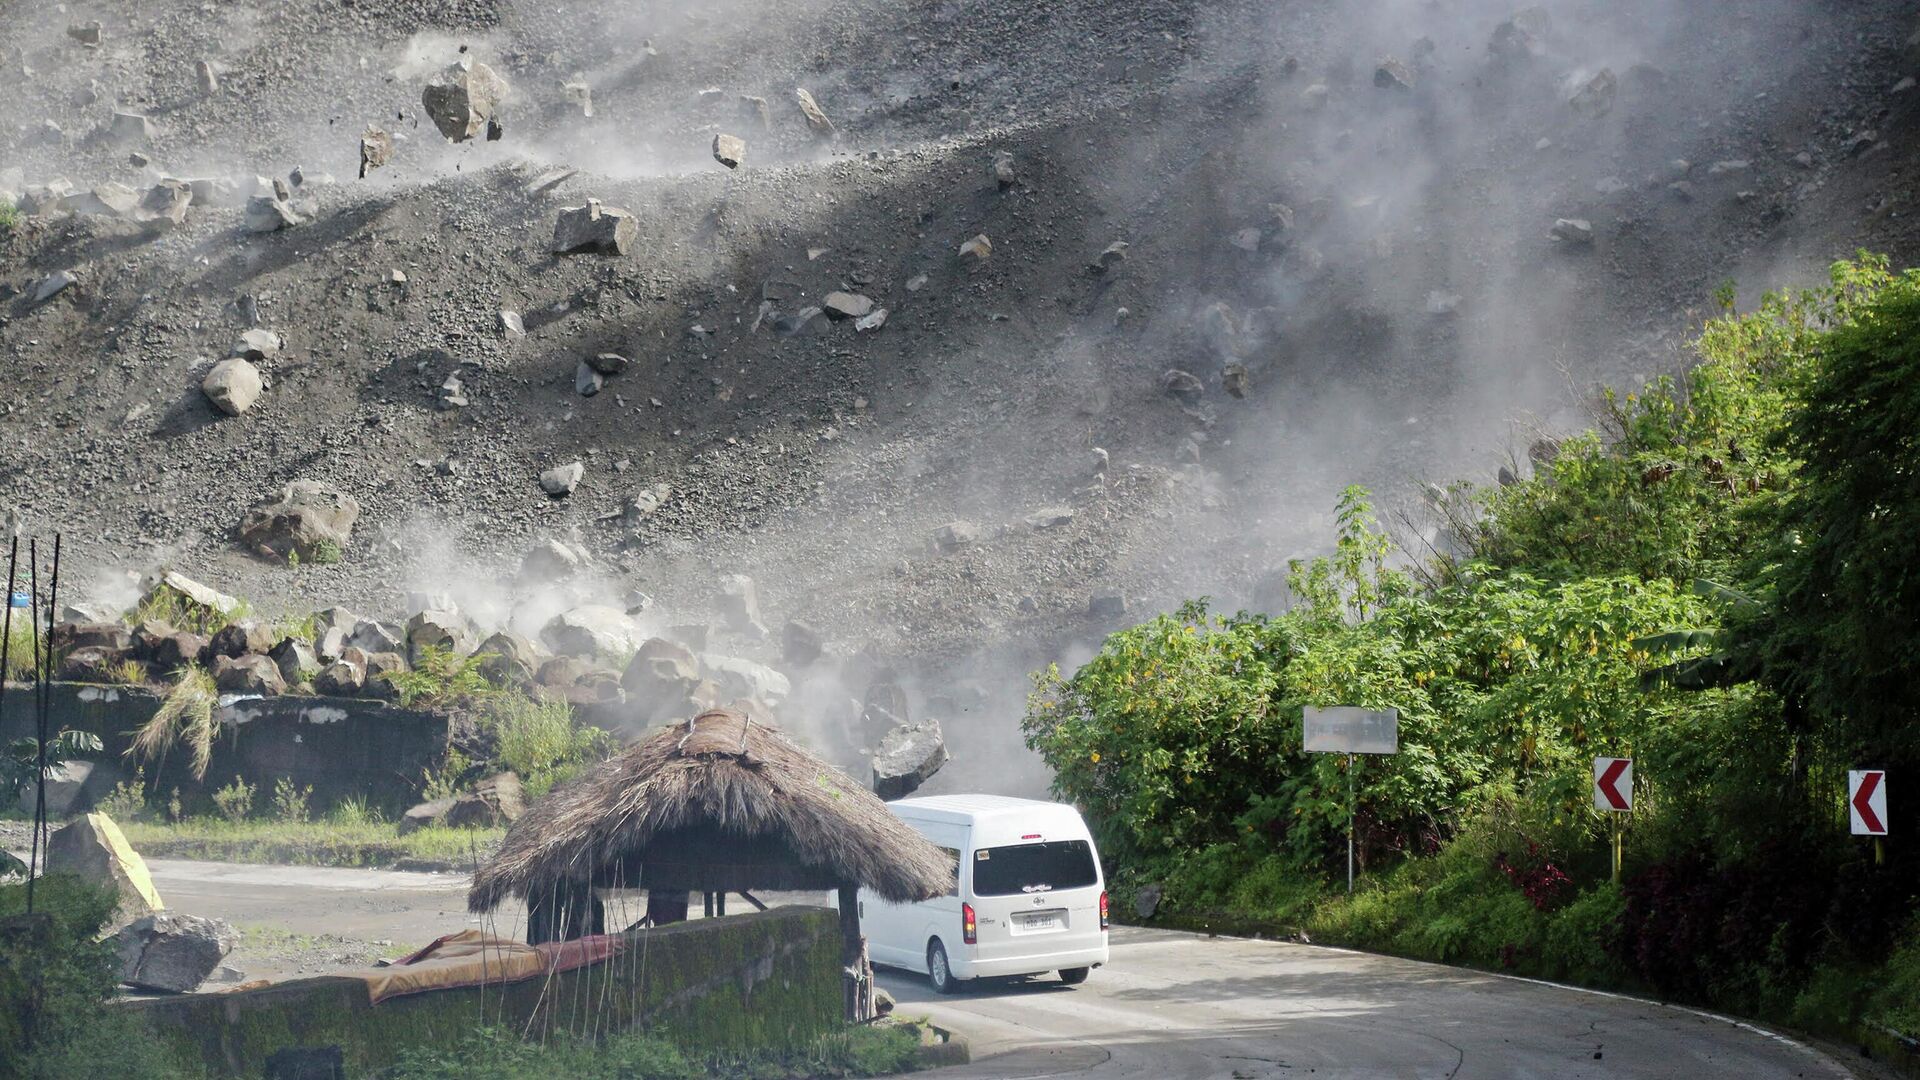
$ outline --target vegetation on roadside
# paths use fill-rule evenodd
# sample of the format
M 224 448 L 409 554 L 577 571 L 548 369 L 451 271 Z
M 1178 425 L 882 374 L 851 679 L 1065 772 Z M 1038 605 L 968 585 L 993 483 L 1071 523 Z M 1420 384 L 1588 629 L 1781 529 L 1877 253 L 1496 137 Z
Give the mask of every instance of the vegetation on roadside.
M 352 804 L 355 809 L 346 813 L 337 810 L 324 819 L 299 822 L 272 820 L 229 820 L 213 817 L 190 817 L 177 822 L 137 820 L 120 824 L 130 844 L 147 857 L 204 859 L 233 862 L 344 867 L 387 867 L 401 865 L 422 868 L 471 869 L 476 857 L 486 859 L 505 834 L 501 828 L 464 829 L 428 827 L 401 835 L 397 824 L 364 818 L 365 804 Z
M 578 723 L 566 701 L 548 698 L 535 699 L 519 693 L 501 693 L 490 700 L 479 716 L 480 729 L 493 745 L 490 765 L 518 774 L 528 799 L 538 798 L 594 761 L 604 760 L 614 749 L 613 737 L 603 729 Z
M 187 664 L 176 673 L 173 684 L 152 717 L 137 731 L 127 756 L 150 762 L 159 760 L 176 745 L 184 745 L 190 754 L 194 778 L 203 780 L 211 761 L 213 742 L 218 733 L 219 725 L 216 716 L 219 694 L 211 674 L 195 664 Z
M 1041 672 L 1025 723 L 1028 741 L 1055 770 L 1057 791 L 1089 813 L 1123 901 L 1155 885 L 1164 919 L 1303 929 L 1312 939 L 1657 993 L 1840 1033 L 1862 1022 L 1920 1035 L 1911 1004 L 1920 976 L 1920 862 L 1846 833 L 1846 769 L 1920 767 L 1920 582 L 1910 572 L 1920 517 L 1920 280 L 1865 256 L 1835 265 L 1829 287 L 1767 298 L 1756 311 L 1708 321 L 1688 374 L 1600 400 L 1596 432 L 1534 447 L 1535 476 L 1487 491 L 1460 484 L 1431 498 L 1447 537 L 1440 555 L 1397 564 L 1361 490 L 1344 494 L 1333 554 L 1291 566 L 1291 608 L 1278 614 L 1213 614 L 1202 601 L 1115 635 L 1076 673 Z M 1356 759 L 1301 750 L 1301 707 L 1336 703 L 1399 710 L 1400 753 Z M 1635 759 L 1636 811 L 1622 820 L 1593 810 L 1590 768 L 1597 755 Z M 1352 900 L 1342 892 L 1350 806 L 1364 878 Z M 1611 830 L 1625 828 L 1625 873 L 1610 881 Z M 1894 806 L 1896 833 L 1920 827 L 1920 813 Z
M 850 1028 L 828 1033 L 799 1055 L 699 1055 L 669 1041 L 644 1034 L 618 1034 L 597 1042 L 561 1036 L 538 1042 L 522 1040 L 517 1032 L 495 1027 L 479 1029 L 453 1050 L 417 1048 L 406 1053 L 399 1064 L 383 1073 L 386 1080 L 538 1080 L 561 1075 L 582 1080 L 722 1080 L 798 1076 L 823 1078 L 883 1076 L 913 1070 L 919 1040 L 915 1026 L 890 1024 Z

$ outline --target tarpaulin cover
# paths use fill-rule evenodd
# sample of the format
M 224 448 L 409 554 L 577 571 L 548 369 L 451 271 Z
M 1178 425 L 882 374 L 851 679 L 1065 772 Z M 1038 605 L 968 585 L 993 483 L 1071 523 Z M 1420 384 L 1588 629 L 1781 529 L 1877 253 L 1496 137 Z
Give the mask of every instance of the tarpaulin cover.
M 388 967 L 340 973 L 366 982 L 371 1003 L 402 995 L 435 990 L 515 981 L 569 970 L 602 961 L 619 951 L 623 942 L 619 935 L 597 935 L 571 941 L 532 946 L 486 935 L 474 929 L 442 937 Z

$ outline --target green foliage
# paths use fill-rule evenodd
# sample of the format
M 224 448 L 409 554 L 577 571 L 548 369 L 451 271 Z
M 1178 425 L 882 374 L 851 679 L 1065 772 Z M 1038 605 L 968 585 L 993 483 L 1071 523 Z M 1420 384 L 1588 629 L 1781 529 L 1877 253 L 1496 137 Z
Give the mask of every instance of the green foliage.
M 311 786 L 299 787 L 290 778 L 281 777 L 275 780 L 272 796 L 272 812 L 274 820 L 282 823 L 297 825 L 306 823 L 310 815 L 310 800 L 313 790 Z
M 127 823 L 150 815 L 144 771 L 144 767 L 136 767 L 135 775 L 131 779 L 121 781 L 104 797 L 96 805 L 96 809 L 118 823 Z
M 343 553 L 339 544 L 331 539 L 323 538 L 315 542 L 309 555 L 309 561 L 316 565 L 328 565 L 337 563 L 341 560 Z
M 36 738 L 22 738 L 13 741 L 0 754 L 0 797 L 8 805 L 15 803 L 25 788 L 35 784 L 40 776 L 40 751 Z M 64 763 L 102 752 L 102 741 L 93 733 L 72 729 L 64 729 L 47 742 L 45 762 L 48 775 Z
M 101 681 L 111 684 L 130 686 L 144 685 L 147 680 L 147 670 L 145 664 L 133 659 L 124 659 L 107 664 L 100 669 Z
M 385 1075 L 391 1080 L 520 1080 L 562 1076 L 586 1080 L 689 1080 L 802 1076 L 813 1077 L 866 1077 L 890 1075 L 913 1068 L 918 1041 L 915 1027 L 887 1024 L 832 1031 L 815 1042 L 805 1053 L 786 1057 L 768 1054 L 698 1056 L 662 1039 L 639 1033 L 616 1034 L 598 1042 L 561 1036 L 542 1042 L 525 1042 L 514 1032 L 500 1028 L 481 1028 L 452 1049 L 410 1048 Z
M 0 936 L 0 1075 L 25 1077 L 76 1075 L 63 1067 L 70 1050 L 84 1043 L 90 1031 L 105 1013 L 103 1003 L 115 990 L 117 964 L 112 944 L 96 940 L 113 913 L 117 900 L 111 890 L 97 888 L 70 876 L 57 874 L 44 877 L 36 884 L 36 911 L 50 916 L 43 933 L 27 932 L 16 923 L 12 931 Z M 26 884 L 0 885 L 0 922 L 19 916 L 26 910 Z
M 539 797 L 586 765 L 606 758 L 614 747 L 610 735 L 602 729 L 578 723 L 566 701 L 545 698 L 535 699 L 516 692 L 502 692 L 489 699 L 480 717 L 481 731 L 493 741 L 493 764 L 518 774 L 530 799 Z
M 188 664 L 176 674 L 174 683 L 153 716 L 136 734 L 126 756 L 156 761 L 177 744 L 184 742 L 192 755 L 192 766 L 195 779 L 203 779 L 211 760 L 212 745 L 219 726 L 216 717 L 219 692 L 210 673 L 194 664 Z
M 472 763 L 458 748 L 449 748 L 440 770 L 423 769 L 422 775 L 421 798 L 425 801 L 435 801 L 453 797 L 461 792 L 466 774 L 473 769 Z
M 18 226 L 22 215 L 11 199 L 0 198 L 0 236 L 10 235 Z
M 364 796 L 355 796 L 342 799 L 336 803 L 327 816 L 328 823 L 348 827 L 355 827 L 380 824 L 384 822 L 384 816 L 377 807 L 372 806 Z
M 251 814 L 257 786 L 248 784 L 237 774 L 232 783 L 215 791 L 212 798 L 222 815 L 228 822 L 237 824 L 246 820 Z
M 493 694 L 494 689 L 481 672 L 482 656 L 461 656 L 450 649 L 425 644 L 418 649 L 411 665 L 405 670 L 382 673 L 379 677 L 394 687 L 403 706 L 440 706 L 481 700 Z
M 223 613 L 198 604 L 172 589 L 164 586 L 152 589 L 127 618 L 130 625 L 138 626 L 142 622 L 153 620 L 163 622 L 179 630 L 189 631 L 202 636 L 210 636 L 233 621 L 252 615 L 251 605 L 243 599 L 231 611 Z
M 503 830 L 428 827 L 400 835 L 396 823 L 374 820 L 379 816 L 368 810 L 368 821 L 345 819 L 337 812 L 322 820 L 296 824 L 259 818 L 230 820 L 222 816 L 190 817 L 168 822 L 138 821 L 122 826 L 129 843 L 148 857 L 187 858 L 261 864 L 355 867 L 386 867 L 403 861 L 413 865 L 430 864 L 450 869 L 471 870 L 476 856 L 484 860 L 504 836 Z

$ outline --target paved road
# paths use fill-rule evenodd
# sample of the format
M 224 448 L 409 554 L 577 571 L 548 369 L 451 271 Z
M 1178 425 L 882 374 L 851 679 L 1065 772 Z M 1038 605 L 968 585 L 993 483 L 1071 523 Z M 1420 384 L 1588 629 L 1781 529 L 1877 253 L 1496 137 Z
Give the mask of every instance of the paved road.
M 1472 972 L 1320 947 L 1124 928 L 1113 933 L 1112 963 L 1076 988 L 1052 979 L 977 984 L 953 998 L 934 995 L 922 977 L 883 971 L 881 981 L 907 1013 L 927 1013 L 971 1038 L 975 1065 L 923 1075 L 944 1078 L 1124 1077 L 1265 1080 L 1272 1078 L 1679 1078 L 1687 1080 L 1849 1077 L 1849 1072 L 1816 1051 L 1770 1033 L 1690 1011 Z M 383 941 L 392 955 L 478 922 L 464 912 L 465 875 L 254 866 L 158 859 L 149 863 L 169 907 L 325 941 L 295 948 L 268 940 L 230 958 L 251 977 L 283 978 L 367 960 L 353 945 Z M 517 935 L 518 913 L 505 911 L 491 930 Z

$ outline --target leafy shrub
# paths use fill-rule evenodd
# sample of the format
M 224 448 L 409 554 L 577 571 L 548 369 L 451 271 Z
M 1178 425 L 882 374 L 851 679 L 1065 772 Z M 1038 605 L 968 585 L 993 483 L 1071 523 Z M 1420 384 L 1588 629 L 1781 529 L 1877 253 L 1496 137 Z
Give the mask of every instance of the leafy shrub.
M 290 778 L 282 777 L 275 780 L 272 797 L 273 815 L 275 820 L 288 824 L 304 824 L 310 817 L 309 801 L 313 790 L 311 786 L 299 787 Z
M 323 538 L 315 542 L 308 560 L 317 565 L 326 565 L 338 563 L 342 557 L 343 553 L 339 544 L 331 539 Z
M 328 820 L 334 824 L 351 827 L 380 824 L 385 820 L 384 815 L 363 796 L 353 796 L 339 800 L 328 814 Z
M 394 687 L 403 706 L 426 705 L 431 706 L 478 700 L 489 696 L 495 691 L 479 668 L 484 658 L 479 656 L 461 656 L 450 649 L 427 645 L 418 649 L 411 665 L 404 670 L 382 673 L 379 677 Z
M 95 809 L 119 823 L 131 822 L 149 816 L 150 812 L 143 767 L 137 767 L 134 775 L 131 779 L 118 782 L 108 795 L 98 801 Z
M 214 801 L 220 812 L 229 822 L 237 824 L 245 820 L 251 815 L 257 786 L 248 784 L 242 778 L 236 775 L 233 783 L 215 791 L 213 795 Z
M 577 722 L 568 703 L 560 700 L 534 698 L 511 692 L 498 694 L 488 702 L 480 718 L 481 732 L 492 740 L 494 763 L 519 775 L 529 797 L 536 798 L 579 771 L 585 765 L 605 758 L 612 748 L 611 736 L 604 730 Z

